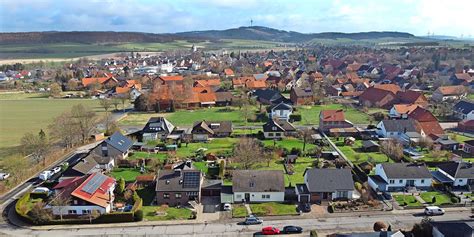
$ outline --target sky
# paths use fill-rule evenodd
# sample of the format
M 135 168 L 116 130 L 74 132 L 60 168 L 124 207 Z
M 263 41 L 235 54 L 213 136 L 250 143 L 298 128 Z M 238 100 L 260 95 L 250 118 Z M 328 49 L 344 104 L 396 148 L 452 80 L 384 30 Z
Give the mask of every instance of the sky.
M 351 0 L 192 0 L 49 0 L 0 0 L 0 32 L 53 31 L 129 31 L 159 33 L 169 33 L 212 29 L 219 30 L 250 25 L 250 19 L 256 25 L 303 33 L 338 32 L 393 31 L 407 32 L 420 36 L 429 34 L 474 37 L 474 0 Z

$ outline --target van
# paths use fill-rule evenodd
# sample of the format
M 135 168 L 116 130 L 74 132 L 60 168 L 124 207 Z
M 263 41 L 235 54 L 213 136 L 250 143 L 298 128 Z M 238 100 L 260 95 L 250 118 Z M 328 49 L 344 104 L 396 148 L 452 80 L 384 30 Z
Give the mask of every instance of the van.
M 49 179 L 53 174 L 51 171 L 44 171 L 42 172 L 41 172 L 39 176 L 37 177 L 41 180 L 45 181 Z
M 444 210 L 436 206 L 429 206 L 425 208 L 424 213 L 426 215 L 442 215 L 446 212 Z

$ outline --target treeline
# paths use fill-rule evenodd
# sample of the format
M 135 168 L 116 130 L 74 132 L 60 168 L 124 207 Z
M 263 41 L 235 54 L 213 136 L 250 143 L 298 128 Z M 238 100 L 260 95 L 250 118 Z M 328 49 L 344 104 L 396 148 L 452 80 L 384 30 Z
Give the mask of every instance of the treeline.
M 23 64 L 19 63 L 14 63 L 16 64 L 6 64 L 0 65 L 0 71 L 5 72 L 10 70 L 11 71 L 21 71 L 25 69 L 25 66 Z

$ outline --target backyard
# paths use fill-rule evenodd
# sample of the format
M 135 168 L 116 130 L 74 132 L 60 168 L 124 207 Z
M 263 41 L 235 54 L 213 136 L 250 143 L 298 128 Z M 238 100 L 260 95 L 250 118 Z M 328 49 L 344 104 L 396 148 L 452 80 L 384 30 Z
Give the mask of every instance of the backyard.
M 335 144 L 345 155 L 348 159 L 355 163 L 360 163 L 368 161 L 371 161 L 371 163 L 376 163 L 393 162 L 393 160 L 389 159 L 386 155 L 380 152 L 366 152 L 359 150 L 362 146 L 362 140 L 356 140 L 352 146 L 346 145 L 345 146 L 343 138 L 340 138 L 338 142 L 336 138 L 332 138 L 331 139 Z
M 114 168 L 110 174 L 111 176 L 117 180 L 120 178 L 125 178 L 123 179 L 127 182 L 133 182 L 135 181 L 137 176 L 141 175 L 139 169 L 135 168 Z
M 296 148 L 302 150 L 303 148 L 303 142 L 301 139 L 291 138 L 285 138 L 281 140 L 262 140 L 263 144 L 267 147 L 278 147 L 290 150 L 293 148 Z M 305 151 L 309 151 L 317 146 L 307 141 Z
M 296 108 L 295 114 L 301 114 L 302 120 L 294 123 L 297 125 L 301 125 L 310 124 L 315 125 L 319 124 L 319 114 L 321 110 L 331 110 L 344 109 L 345 119 L 355 124 L 369 124 L 369 118 L 368 114 L 361 112 L 356 109 L 349 106 L 345 107 L 340 104 L 329 104 L 327 105 L 301 106 Z
M 234 138 L 217 138 L 209 141 L 205 143 L 194 143 L 182 144 L 180 148 L 176 151 L 176 155 L 181 158 L 190 157 L 194 156 L 197 150 L 201 148 L 205 148 L 205 153 L 213 153 L 213 154 L 232 151 L 233 147 L 237 143 L 238 139 Z
M 305 170 L 312 167 L 315 160 L 315 159 L 308 157 L 299 157 L 296 162 L 293 166 L 293 172 L 295 172 L 291 175 L 287 174 L 284 175 L 285 179 L 285 185 L 287 188 L 290 184 L 293 186 L 296 184 L 300 184 L 304 183 L 304 179 L 303 175 Z M 280 158 L 279 160 L 275 160 L 270 162 L 270 167 L 269 165 L 268 167 L 266 163 L 261 163 L 256 165 L 253 169 L 260 170 L 282 170 L 284 173 L 284 169 L 283 162 Z

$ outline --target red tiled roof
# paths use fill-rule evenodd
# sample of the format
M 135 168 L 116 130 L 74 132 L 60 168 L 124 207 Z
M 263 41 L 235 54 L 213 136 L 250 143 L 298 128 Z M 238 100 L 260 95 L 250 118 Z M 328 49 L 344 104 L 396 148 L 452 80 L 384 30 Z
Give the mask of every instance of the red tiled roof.
M 268 87 L 266 86 L 266 82 L 263 80 L 248 80 L 250 81 L 246 81 L 246 87 L 250 89 L 255 89 L 264 88 Z
M 196 80 L 194 83 L 194 87 L 201 87 L 216 86 L 220 86 L 221 82 L 220 79 L 210 79 L 208 80 Z
M 438 121 L 431 121 L 427 122 L 419 122 L 420 125 L 422 129 L 426 135 L 440 135 L 444 134 L 444 131 L 440 125 Z
M 376 84 L 378 85 L 374 85 L 374 89 L 375 88 L 388 91 L 392 92 L 393 94 L 397 94 L 397 92 L 401 90 L 399 86 L 394 84 Z
M 130 88 L 128 87 L 117 87 L 116 86 L 115 91 L 117 94 L 122 94 L 126 93 L 130 91 Z
M 421 107 L 417 107 L 417 108 L 410 113 L 409 112 L 409 117 L 419 122 L 429 122 L 438 121 L 436 117 L 429 111 Z
M 343 110 L 323 110 L 319 113 L 321 113 L 321 117 L 323 122 L 327 122 L 332 121 L 332 122 L 337 121 L 345 121 L 345 118 Z
M 424 101 L 426 101 L 426 99 L 423 94 L 422 92 L 421 92 L 409 90 L 407 91 L 399 91 L 397 94 L 397 98 L 404 103 L 410 104 L 414 104 L 420 97 L 423 98 Z
M 441 94 L 446 95 L 460 95 L 466 92 L 466 88 L 464 86 L 460 85 L 456 86 L 442 86 L 437 89 Z
M 115 179 L 106 176 L 106 178 L 103 182 L 99 184 L 94 184 L 99 186 L 94 193 L 88 193 L 83 190 L 83 187 L 87 185 L 94 177 L 98 175 L 103 175 L 99 173 L 93 173 L 78 187 L 70 194 L 75 197 L 76 197 L 96 205 L 104 207 L 108 206 L 111 198 L 108 191 L 115 183 Z
M 396 104 L 395 103 L 394 108 L 399 114 L 407 114 L 413 111 L 420 106 L 416 105 L 417 104 Z
M 388 95 L 391 94 L 394 96 L 394 95 L 391 91 L 387 90 L 379 89 L 374 87 L 370 87 L 362 93 L 359 97 L 360 100 L 369 101 L 372 103 L 375 103 L 380 101 Z
M 160 76 L 159 78 L 164 81 L 166 82 L 169 81 L 182 81 L 184 80 L 183 76 L 179 75 L 175 76 Z
M 234 75 L 234 73 L 232 69 L 228 68 L 226 69 L 224 69 L 224 74 L 228 76 Z
M 110 78 L 106 77 L 94 77 L 92 78 L 83 78 L 81 79 L 82 83 L 83 86 L 86 87 L 89 85 L 96 83 L 102 84 Z

